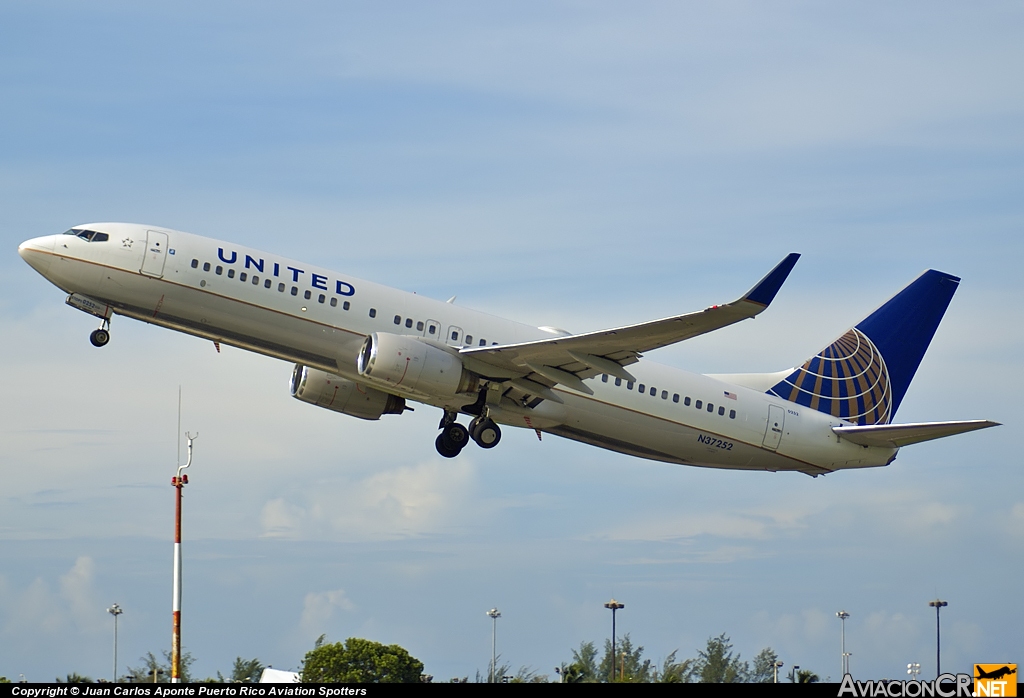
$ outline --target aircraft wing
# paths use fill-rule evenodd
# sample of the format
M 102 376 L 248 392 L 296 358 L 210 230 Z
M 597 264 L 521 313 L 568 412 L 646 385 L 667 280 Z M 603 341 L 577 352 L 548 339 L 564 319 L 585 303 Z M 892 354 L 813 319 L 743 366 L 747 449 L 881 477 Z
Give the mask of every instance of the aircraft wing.
M 593 392 L 581 380 L 604 372 L 629 381 L 636 380 L 622 367 L 637 362 L 642 353 L 701 335 L 758 315 L 771 303 L 801 255 L 792 252 L 741 298 L 730 303 L 713 306 L 701 311 L 628 326 L 575 335 L 569 335 L 513 344 L 463 348 L 459 354 L 470 359 L 476 370 L 486 377 L 509 379 L 526 393 L 560 401 L 550 390 L 527 390 L 538 386 L 548 388 L 558 383 L 588 394 Z
M 894 447 L 898 448 L 907 445 L 1000 425 L 996 422 L 985 420 L 963 421 L 855 426 L 841 426 L 831 428 L 834 433 L 854 443 L 865 446 Z

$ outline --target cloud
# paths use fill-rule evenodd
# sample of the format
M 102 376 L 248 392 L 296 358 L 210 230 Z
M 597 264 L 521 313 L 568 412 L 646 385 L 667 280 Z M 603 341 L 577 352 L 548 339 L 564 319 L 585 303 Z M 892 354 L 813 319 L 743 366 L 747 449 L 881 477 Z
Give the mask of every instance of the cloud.
M 305 597 L 299 625 L 301 630 L 308 632 L 321 632 L 336 611 L 353 611 L 357 607 L 348 597 L 343 589 L 329 591 L 307 593 Z
M 0 607 L 5 617 L 0 634 L 16 637 L 20 636 L 37 637 L 40 633 L 51 636 L 75 632 L 91 634 L 102 625 L 103 609 L 94 588 L 95 564 L 91 557 L 83 556 L 77 559 L 69 571 L 60 577 L 56 591 L 42 577 L 37 577 L 19 594 L 10 583 L 0 579 L 0 598 L 9 599 L 8 603 Z
M 405 538 L 439 532 L 458 526 L 476 513 L 483 513 L 476 491 L 476 475 L 474 466 L 468 457 L 455 462 L 432 461 L 370 474 L 359 479 L 329 481 L 291 496 L 273 498 L 265 504 L 260 517 L 264 536 L 282 538 L 324 538 L 354 540 Z

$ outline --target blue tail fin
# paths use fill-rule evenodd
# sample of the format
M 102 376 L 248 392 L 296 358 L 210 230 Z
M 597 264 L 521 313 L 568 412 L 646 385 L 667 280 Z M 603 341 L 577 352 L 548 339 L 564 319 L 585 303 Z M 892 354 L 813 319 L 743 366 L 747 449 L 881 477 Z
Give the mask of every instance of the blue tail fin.
M 864 320 L 791 373 L 768 392 L 790 401 L 861 425 L 889 423 L 895 414 L 960 281 L 958 277 L 929 269 Z

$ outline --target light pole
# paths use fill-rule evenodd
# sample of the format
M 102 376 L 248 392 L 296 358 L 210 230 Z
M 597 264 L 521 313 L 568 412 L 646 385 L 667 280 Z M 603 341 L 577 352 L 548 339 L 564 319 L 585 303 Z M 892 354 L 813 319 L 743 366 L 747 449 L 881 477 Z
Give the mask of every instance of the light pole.
M 909 663 L 907 666 L 907 674 L 911 676 L 913 680 L 917 680 L 920 673 L 920 669 L 921 667 L 920 663 Z
M 620 603 L 613 598 L 609 602 L 604 604 L 604 607 L 612 611 L 612 648 L 611 656 L 612 662 L 610 678 L 610 682 L 614 682 L 615 668 L 615 663 L 616 655 L 615 651 L 616 647 L 616 628 L 615 617 L 616 611 L 624 608 L 624 604 Z
M 799 669 L 799 665 L 793 665 L 791 674 L 792 676 L 792 680 L 793 684 L 798 682 L 798 678 L 797 673 Z
M 778 684 L 778 670 L 783 666 L 783 662 L 776 660 L 773 664 L 773 670 L 774 676 L 773 683 Z
M 495 683 L 496 661 L 496 620 L 502 616 L 500 612 L 497 608 L 493 608 L 485 613 L 492 619 L 492 650 L 491 673 L 490 683 Z
M 114 634 L 113 657 L 113 676 L 112 680 L 115 684 L 117 681 L 117 654 L 118 636 L 117 632 L 118 616 L 124 612 L 116 602 L 106 611 L 114 617 Z
M 841 661 L 842 675 L 844 676 L 849 673 L 849 668 L 848 655 L 845 649 L 845 620 L 850 617 L 850 614 L 844 610 L 842 610 L 836 613 L 837 617 L 841 620 Z
M 939 621 L 940 609 L 948 605 L 948 602 L 937 599 L 929 602 L 929 606 L 935 608 L 936 614 L 936 661 L 937 669 L 936 676 L 941 675 L 940 656 L 940 625 Z

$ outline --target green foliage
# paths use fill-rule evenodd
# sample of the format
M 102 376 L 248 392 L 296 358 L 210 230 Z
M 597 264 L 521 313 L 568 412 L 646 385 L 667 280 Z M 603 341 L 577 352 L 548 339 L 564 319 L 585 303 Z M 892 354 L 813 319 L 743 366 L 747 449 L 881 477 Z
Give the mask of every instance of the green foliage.
M 8 683 L 12 683 L 11 682 L 8 678 L 4 676 L 0 676 L 0 684 Z
M 774 680 L 775 672 L 774 665 L 778 660 L 778 655 L 772 648 L 766 647 L 754 657 L 753 669 L 748 680 L 754 683 L 772 683 Z
M 66 680 L 62 680 L 60 677 L 56 677 L 56 683 L 78 684 L 91 683 L 95 683 L 93 679 L 87 676 L 81 675 L 75 672 L 73 672 L 66 675 Z
M 256 658 L 249 660 L 245 660 L 240 656 L 235 659 L 230 680 L 233 683 L 257 683 L 264 669 L 264 665 Z
M 820 681 L 820 677 L 815 673 L 809 670 L 802 670 L 802 669 L 797 672 L 797 683 L 816 683 Z
M 322 636 L 314 649 L 307 653 L 303 662 L 301 677 L 303 682 L 318 683 L 417 683 L 423 671 L 423 664 L 398 645 L 387 645 L 359 638 L 350 638 L 343 643 L 324 644 Z
M 642 659 L 643 646 L 634 649 L 628 633 L 616 642 L 614 664 L 612 656 L 612 645 L 610 640 L 605 640 L 605 654 L 598 668 L 598 677 L 600 681 L 625 682 L 650 682 L 652 673 L 651 661 Z M 611 676 L 614 666 L 614 677 Z
M 740 661 L 739 655 L 733 655 L 731 641 L 727 635 L 723 632 L 720 636 L 709 638 L 705 649 L 698 652 L 698 656 L 694 663 L 694 673 L 700 683 L 733 683 L 746 682 L 750 674 L 749 663 Z
M 594 642 L 581 642 L 579 650 L 572 650 L 573 663 L 563 668 L 562 676 L 565 683 L 590 683 L 599 681 L 597 661 L 597 650 Z
M 678 649 L 669 654 L 665 659 L 663 663 L 662 668 L 656 679 L 660 683 L 689 683 L 692 677 L 694 660 L 690 659 L 686 659 L 681 661 L 676 660 Z
M 152 683 L 154 671 L 163 672 L 157 675 L 157 683 L 169 683 L 171 678 L 171 653 L 163 650 L 164 662 L 159 661 L 151 651 L 139 658 L 143 665 L 137 668 L 128 667 L 127 672 L 135 681 Z M 181 657 L 181 674 L 180 678 L 183 683 L 191 683 L 190 667 L 195 661 L 190 652 L 183 651 Z

